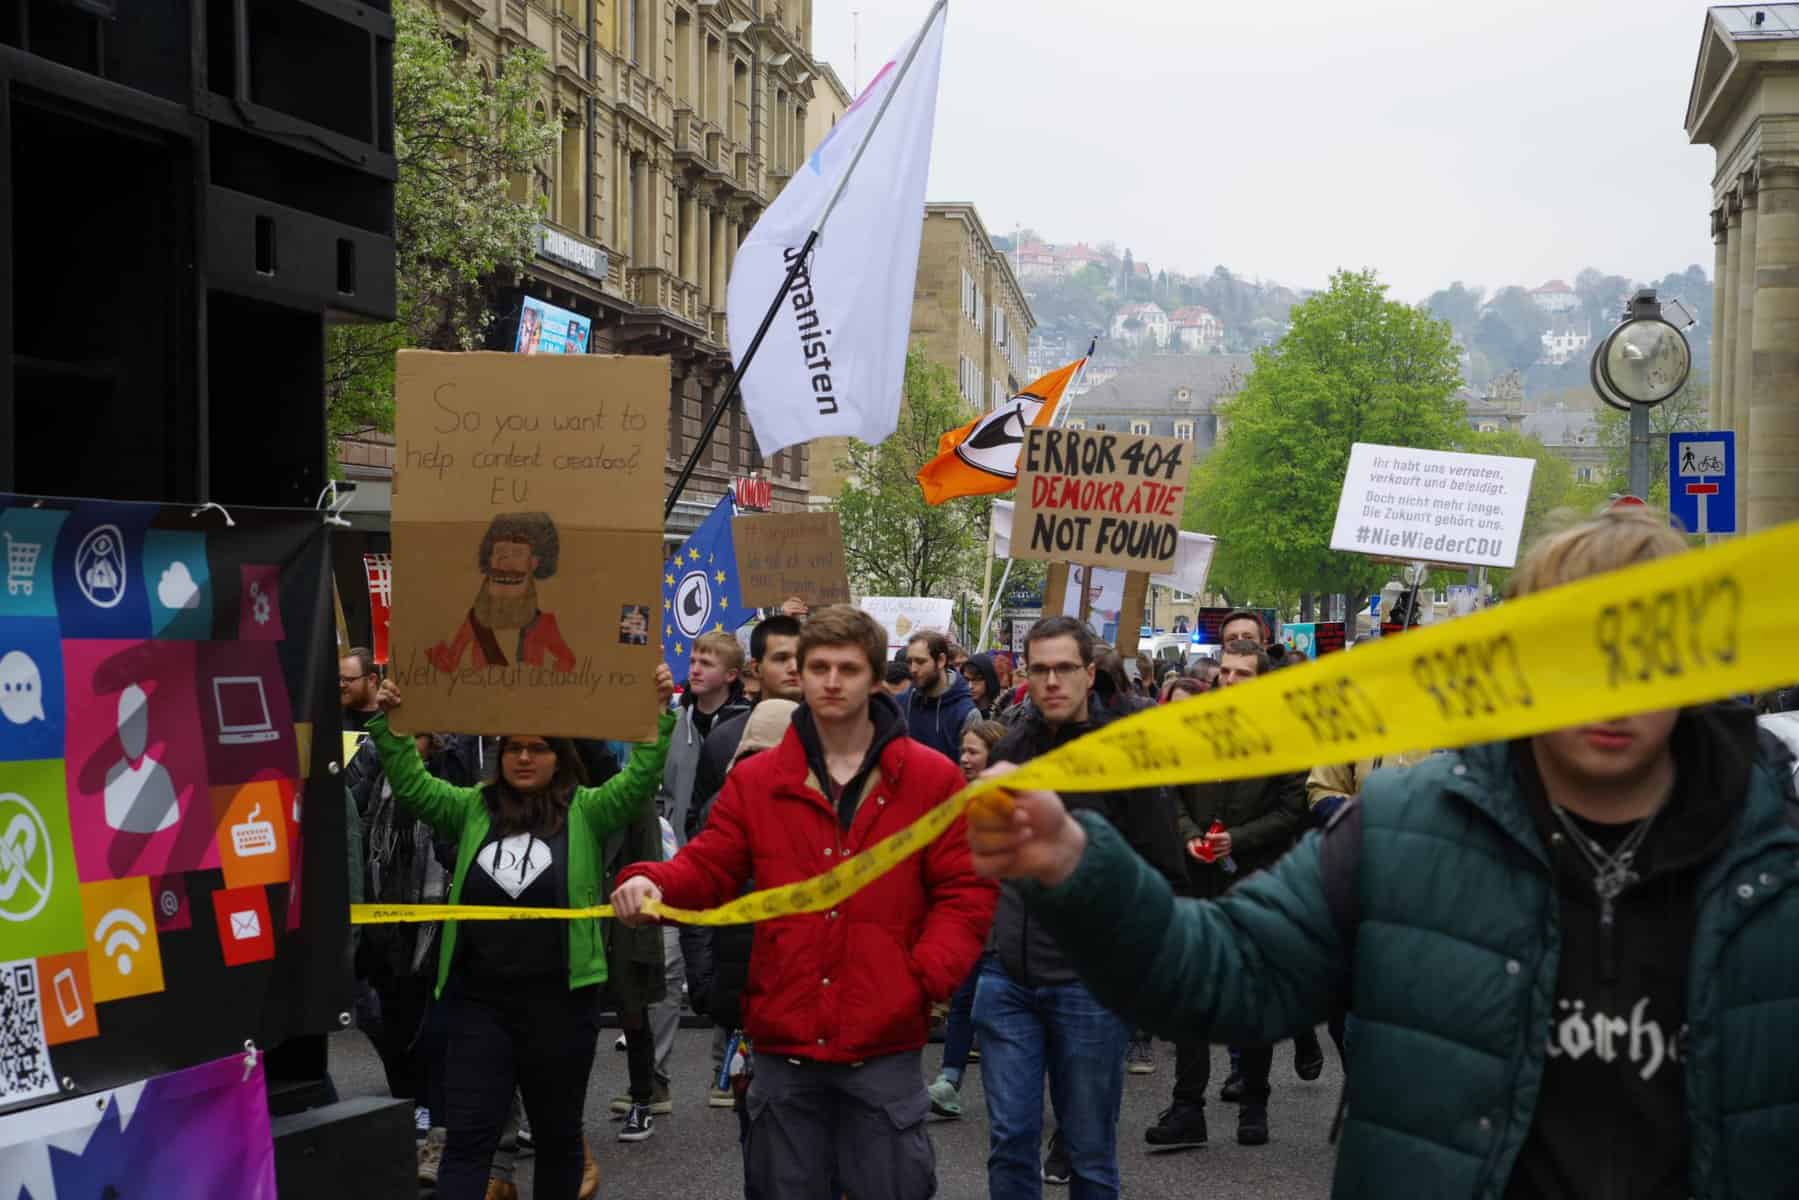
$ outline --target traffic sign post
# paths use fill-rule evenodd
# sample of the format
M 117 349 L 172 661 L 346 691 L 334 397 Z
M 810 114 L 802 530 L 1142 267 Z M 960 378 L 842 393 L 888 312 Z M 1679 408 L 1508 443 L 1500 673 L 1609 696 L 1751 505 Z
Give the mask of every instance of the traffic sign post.
M 1690 533 L 1737 533 L 1735 492 L 1736 486 L 1735 436 L 1734 430 L 1670 434 L 1669 511 Z

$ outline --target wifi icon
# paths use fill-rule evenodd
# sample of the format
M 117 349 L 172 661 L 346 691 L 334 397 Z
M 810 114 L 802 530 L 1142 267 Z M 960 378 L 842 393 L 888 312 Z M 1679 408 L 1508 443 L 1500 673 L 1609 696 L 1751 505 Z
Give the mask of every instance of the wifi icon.
M 136 914 L 127 908 L 116 908 L 107 912 L 100 920 L 94 934 L 94 942 L 101 944 L 105 955 L 112 960 L 118 973 L 123 976 L 130 976 L 133 970 L 132 954 L 140 951 L 147 931 L 146 923 Z
M 148 877 L 96 881 L 80 884 L 82 910 L 87 917 L 89 971 L 95 1003 L 161 992 L 165 986 L 159 936 L 154 924 L 154 911 Z

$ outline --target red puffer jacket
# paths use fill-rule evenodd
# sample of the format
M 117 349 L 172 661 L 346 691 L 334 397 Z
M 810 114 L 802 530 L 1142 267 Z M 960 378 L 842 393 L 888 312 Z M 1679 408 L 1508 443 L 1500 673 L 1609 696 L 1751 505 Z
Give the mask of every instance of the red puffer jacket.
M 745 1029 L 758 1051 L 828 1062 L 853 1062 L 921 1047 L 927 1039 L 930 1004 L 948 998 L 967 976 L 981 953 L 997 904 L 997 887 L 974 874 L 963 821 L 959 820 L 932 844 L 831 911 L 776 919 L 756 924 L 744 1008 Z M 669 905 L 698 910 L 735 898 L 746 879 L 763 889 L 804 881 L 907 826 L 961 787 L 961 774 L 945 757 L 900 734 L 892 705 L 879 695 L 875 717 L 880 730 L 851 828 L 845 833 L 809 762 L 823 762 L 803 708 L 778 747 L 741 763 L 730 772 L 704 829 L 669 862 L 635 864 L 620 872 L 619 882 L 640 875 L 655 881 Z

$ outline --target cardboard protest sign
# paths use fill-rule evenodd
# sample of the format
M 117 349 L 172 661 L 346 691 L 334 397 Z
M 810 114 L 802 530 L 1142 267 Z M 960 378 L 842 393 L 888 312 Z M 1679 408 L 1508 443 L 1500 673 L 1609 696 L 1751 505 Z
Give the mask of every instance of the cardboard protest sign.
M 1535 461 L 1531 459 L 1355 443 L 1352 449 L 1331 542 L 1332 549 L 1404 561 L 1511 568 L 1516 562 Z
M 735 517 L 732 527 L 743 603 L 753 607 L 776 607 L 789 597 L 797 596 L 813 607 L 850 602 L 840 520 L 836 512 L 763 514 Z
M 863 598 L 858 607 L 879 622 L 887 632 L 888 648 L 894 650 L 902 648 L 915 633 L 934 631 L 948 635 L 952 624 L 953 600 L 945 598 L 917 597 L 883 597 L 869 596 Z
M 396 365 L 396 471 L 393 517 L 391 675 L 405 692 L 395 724 L 409 731 L 439 730 L 488 734 L 520 732 L 639 741 L 655 736 L 657 709 L 654 688 L 661 623 L 650 619 L 660 600 L 663 472 L 671 375 L 666 358 L 401 352 Z
M 1175 563 L 1180 545 L 1180 526 L 1189 467 L 1190 443 L 1181 439 L 1059 428 L 1031 428 L 1025 433 L 1011 552 L 1014 558 L 1071 562 L 1155 573 Z

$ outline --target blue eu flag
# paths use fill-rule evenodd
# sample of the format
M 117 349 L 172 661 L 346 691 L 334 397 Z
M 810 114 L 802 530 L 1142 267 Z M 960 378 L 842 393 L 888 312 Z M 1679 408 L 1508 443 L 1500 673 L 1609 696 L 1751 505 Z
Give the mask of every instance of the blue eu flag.
M 694 639 L 712 630 L 733 632 L 752 614 L 742 605 L 732 531 L 735 503 L 728 492 L 701 525 L 682 545 L 675 558 L 666 564 L 663 579 L 663 655 L 677 681 L 684 681 L 689 671 Z

